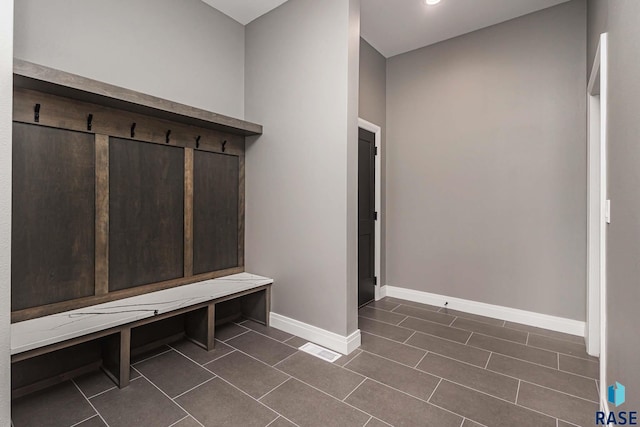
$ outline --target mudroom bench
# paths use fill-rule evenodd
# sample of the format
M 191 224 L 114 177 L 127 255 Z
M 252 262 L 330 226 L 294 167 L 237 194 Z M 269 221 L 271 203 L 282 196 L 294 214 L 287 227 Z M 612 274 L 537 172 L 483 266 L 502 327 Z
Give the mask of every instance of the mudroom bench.
M 131 341 L 132 333 L 146 325 L 181 316 L 180 322 L 184 325 L 184 336 L 204 349 L 212 350 L 214 346 L 216 304 L 232 300 L 236 301 L 242 316 L 268 325 L 272 279 L 246 273 L 232 275 L 154 292 L 19 322 L 11 324 L 11 343 L 12 365 L 17 363 L 88 343 L 97 344 L 102 355 L 101 360 L 94 360 L 89 364 L 37 382 L 13 391 L 15 398 L 99 367 L 121 388 L 126 387 L 130 379 Z M 75 354 L 71 352 L 58 358 L 58 363 L 64 364 L 66 359 L 75 358 Z

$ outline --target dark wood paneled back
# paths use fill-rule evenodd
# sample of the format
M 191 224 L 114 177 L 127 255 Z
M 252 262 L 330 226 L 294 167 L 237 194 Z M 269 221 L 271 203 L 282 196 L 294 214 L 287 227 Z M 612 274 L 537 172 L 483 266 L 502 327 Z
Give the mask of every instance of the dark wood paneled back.
M 12 321 L 18 321 L 244 271 L 244 136 L 168 120 L 17 87 L 14 92 L 12 284 Z M 37 121 L 34 112 L 34 105 L 40 105 Z
M 12 239 L 12 310 L 19 310 L 94 295 L 94 242 L 95 188 L 94 184 L 95 168 L 93 135 L 84 133 L 18 123 L 14 123 L 13 130 Z
M 184 272 L 184 148 L 159 145 L 110 137 L 109 149 L 109 292 L 182 277 Z
M 200 274 L 206 272 L 230 268 L 238 265 L 238 228 L 239 210 L 244 208 L 239 205 L 239 185 L 240 167 L 238 157 L 201 151 L 196 150 L 194 154 L 194 206 L 193 210 L 194 228 L 194 274 Z

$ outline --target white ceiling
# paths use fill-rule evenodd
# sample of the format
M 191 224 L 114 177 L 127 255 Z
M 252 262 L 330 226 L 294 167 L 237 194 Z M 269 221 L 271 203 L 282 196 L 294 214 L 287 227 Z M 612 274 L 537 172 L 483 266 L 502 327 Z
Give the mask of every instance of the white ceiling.
M 422 0 L 361 0 L 361 36 L 387 58 L 489 26 L 562 3 L 569 0 L 442 0 L 438 5 L 428 6 Z
M 438 5 L 428 6 L 422 0 L 361 0 L 361 36 L 387 58 L 448 39 L 562 3 L 569 0 L 442 0 Z M 202 0 L 206 3 L 244 25 L 286 2 L 288 0 Z
M 202 0 L 206 3 L 242 24 L 245 25 L 262 15 L 266 13 L 286 2 L 288 0 Z

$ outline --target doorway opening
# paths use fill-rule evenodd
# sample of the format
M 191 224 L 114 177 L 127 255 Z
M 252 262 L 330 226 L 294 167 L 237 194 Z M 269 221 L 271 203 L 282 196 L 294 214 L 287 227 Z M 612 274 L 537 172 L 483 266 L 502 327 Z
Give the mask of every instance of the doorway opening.
M 380 178 L 381 164 L 381 154 L 380 149 L 381 127 L 359 118 L 358 159 L 358 308 L 372 301 L 380 299 L 380 266 L 381 206 L 381 182 Z
M 588 107 L 588 248 L 587 325 L 585 337 L 587 352 L 591 355 L 600 357 L 600 404 L 606 409 L 606 335 L 606 249 L 607 226 L 610 222 L 610 204 L 607 193 L 607 33 L 601 35 L 587 89 Z

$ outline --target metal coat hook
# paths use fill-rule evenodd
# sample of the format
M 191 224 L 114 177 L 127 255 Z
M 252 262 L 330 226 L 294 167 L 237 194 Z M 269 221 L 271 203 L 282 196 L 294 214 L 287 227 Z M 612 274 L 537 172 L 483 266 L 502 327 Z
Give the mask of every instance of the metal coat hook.
M 91 131 L 92 130 L 92 126 L 93 114 L 89 114 L 87 118 L 87 130 Z
M 131 124 L 130 134 L 131 138 L 134 138 L 135 136 L 135 132 L 136 124 L 135 122 Z
M 200 137 L 200 135 L 196 137 L 196 148 L 199 148 L 200 144 L 201 135 Z
M 34 107 L 34 122 L 39 122 L 41 104 L 37 103 Z
M 222 143 L 222 152 L 224 153 L 226 149 L 227 140 L 224 140 Z
M 168 144 L 170 141 L 171 130 L 168 130 L 166 133 L 166 143 Z

